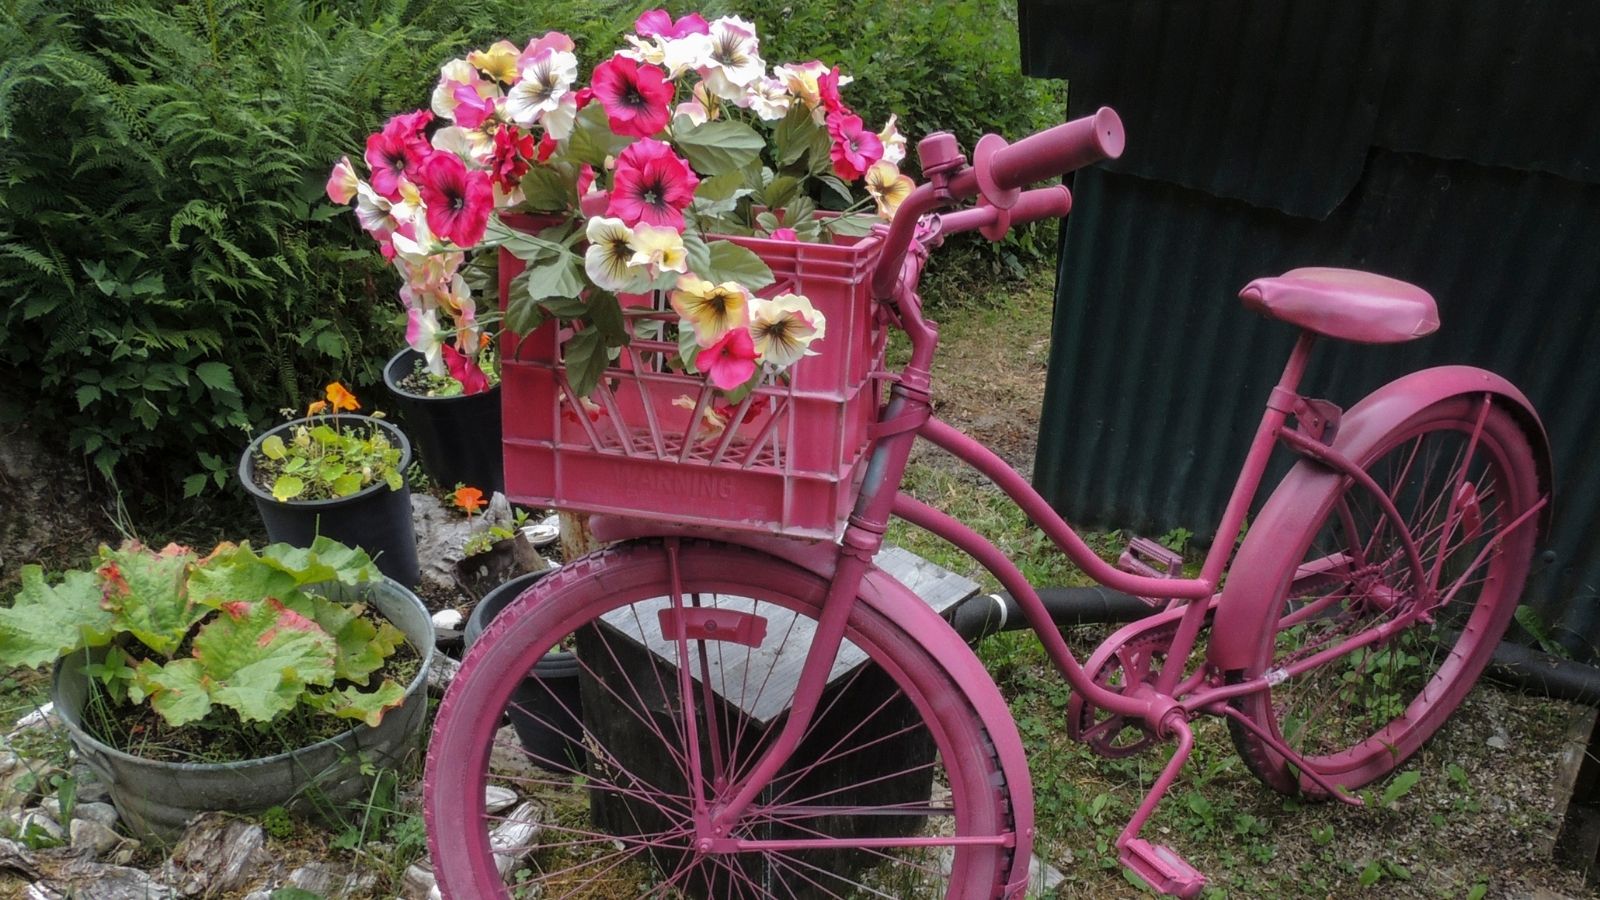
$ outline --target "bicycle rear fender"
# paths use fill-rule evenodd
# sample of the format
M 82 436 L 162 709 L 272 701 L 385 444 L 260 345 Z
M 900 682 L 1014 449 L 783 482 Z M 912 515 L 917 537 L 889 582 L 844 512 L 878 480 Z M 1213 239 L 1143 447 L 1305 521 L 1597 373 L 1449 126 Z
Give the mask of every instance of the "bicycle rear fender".
M 1022 897 L 1027 882 L 1034 829 L 1033 796 L 1026 758 L 1014 719 L 987 670 L 953 628 L 906 585 L 874 565 L 865 575 L 860 590 L 861 600 L 898 626 L 929 651 L 967 695 L 987 729 L 1008 785 L 1018 838 L 1005 897 Z M 824 578 L 832 578 L 838 547 L 834 543 L 791 540 L 775 536 L 719 531 L 647 520 L 595 515 L 589 524 L 595 537 L 604 542 L 669 537 L 708 539 L 736 545 L 800 566 Z
M 1270 563 L 1281 555 L 1276 539 L 1283 532 L 1281 519 L 1298 507 L 1338 488 L 1341 475 L 1310 461 L 1300 461 L 1273 492 L 1254 522 L 1229 570 L 1215 616 L 1207 661 L 1220 672 L 1238 671 L 1250 665 L 1259 648 L 1259 628 L 1287 586 L 1288 572 L 1273 572 Z M 1520 422 L 1530 442 L 1539 471 L 1540 491 L 1549 495 L 1553 482 L 1548 438 L 1539 417 L 1526 397 L 1505 378 L 1482 369 L 1466 366 L 1444 366 L 1412 372 L 1372 392 L 1344 414 L 1332 446 L 1351 459 L 1358 459 L 1393 429 L 1429 405 L 1457 396 L 1489 394 Z M 1540 532 L 1548 530 L 1552 505 L 1547 504 L 1540 514 Z

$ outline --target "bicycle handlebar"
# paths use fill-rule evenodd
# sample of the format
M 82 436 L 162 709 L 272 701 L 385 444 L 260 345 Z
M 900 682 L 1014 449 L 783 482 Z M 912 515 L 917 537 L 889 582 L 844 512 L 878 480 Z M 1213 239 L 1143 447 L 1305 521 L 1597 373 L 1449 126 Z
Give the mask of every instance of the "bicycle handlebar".
M 1071 193 L 1063 184 L 1022 192 L 1014 205 L 1007 210 L 985 204 L 939 216 L 941 231 L 946 234 L 978 230 L 991 240 L 1000 240 L 1009 226 L 1022 224 L 1039 219 L 1063 217 L 1070 212 L 1072 201 Z
M 1008 146 L 1004 145 L 988 152 L 988 180 L 1002 191 L 1009 191 L 1034 182 L 1061 175 L 1100 161 L 1119 157 L 1124 149 L 1125 136 L 1120 117 L 1110 107 L 1102 107 L 1095 114 L 1042 131 Z M 980 183 L 983 179 L 982 165 L 979 161 Z

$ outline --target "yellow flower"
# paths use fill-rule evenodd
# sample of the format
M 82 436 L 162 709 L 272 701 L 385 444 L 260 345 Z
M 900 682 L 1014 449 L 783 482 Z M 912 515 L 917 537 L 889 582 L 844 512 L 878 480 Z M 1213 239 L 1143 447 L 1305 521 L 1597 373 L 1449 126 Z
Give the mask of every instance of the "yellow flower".
M 881 160 L 870 166 L 865 175 L 865 185 L 867 190 L 877 203 L 878 215 L 886 220 L 892 219 L 899 206 L 913 190 L 914 184 L 911 178 L 900 173 L 897 167 L 890 163 Z
M 632 266 L 647 266 L 654 276 L 663 271 L 687 273 L 686 252 L 681 235 L 677 230 L 666 226 L 654 226 L 641 221 L 633 230 L 633 236 L 628 245 L 635 251 L 629 262 Z
M 825 337 L 826 320 L 824 315 L 813 308 L 808 298 L 795 294 L 782 294 L 770 300 L 757 299 L 751 300 L 751 318 L 750 329 L 756 349 L 762 361 L 780 368 L 786 368 L 804 356 L 817 354 L 809 348 L 812 343 Z
M 492 45 L 487 51 L 473 51 L 467 55 L 467 62 L 501 83 L 510 84 L 517 80 L 519 49 L 509 41 L 501 40 Z
M 707 403 L 702 411 L 701 421 L 694 426 L 694 438 L 702 440 L 710 440 L 720 436 L 726 428 L 727 422 L 727 417 L 718 413 L 712 403 Z M 673 406 L 688 410 L 692 413 L 697 405 L 696 401 L 687 395 L 680 395 L 671 402 Z
M 627 292 L 643 290 L 648 286 L 648 271 L 632 265 L 634 232 L 621 219 L 597 216 L 588 220 L 586 234 L 589 246 L 585 254 L 585 270 L 595 285 L 606 291 Z
M 685 275 L 678 278 L 677 287 L 671 294 L 670 301 L 674 310 L 693 327 L 699 347 L 709 347 L 730 330 L 746 325 L 749 296 L 745 288 L 736 282 L 725 282 L 715 285 L 693 275 Z

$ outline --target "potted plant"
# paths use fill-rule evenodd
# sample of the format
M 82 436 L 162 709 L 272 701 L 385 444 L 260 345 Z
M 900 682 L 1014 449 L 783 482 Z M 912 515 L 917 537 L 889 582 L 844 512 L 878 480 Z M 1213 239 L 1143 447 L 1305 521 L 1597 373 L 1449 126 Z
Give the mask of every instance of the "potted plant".
M 500 352 L 509 495 L 519 502 L 553 506 L 588 479 L 570 474 L 557 486 L 542 396 L 560 400 L 561 413 L 595 445 L 627 444 L 646 418 L 653 452 L 730 433 L 751 438 L 782 413 L 768 403 L 787 388 L 849 395 L 847 438 L 817 435 L 819 446 L 860 442 L 874 402 L 857 336 L 875 329 L 863 285 L 880 242 L 869 236 L 875 223 L 890 219 L 912 183 L 898 168 L 906 147 L 893 119 L 871 131 L 842 98 L 849 76 L 816 60 L 767 68 L 754 27 L 738 17 L 671 16 L 656 9 L 641 16 L 623 49 L 598 63 L 583 84 L 572 40 L 555 31 L 519 47 L 505 40 L 443 65 L 429 108 L 396 116 L 367 141 L 364 174 L 346 158 L 336 165 L 326 187 L 333 201 L 353 205 L 358 219 L 400 271 L 411 345 L 433 368 L 474 377 L 476 336 L 497 311 L 478 299 L 497 281 L 503 310 Z M 611 397 L 610 372 L 645 370 L 677 377 Z M 820 352 L 825 361 L 804 371 L 796 363 Z
M 583 759 L 580 678 L 581 666 L 571 648 L 558 648 L 547 653 L 515 690 L 507 717 L 533 761 L 546 768 L 563 773 L 582 769 Z M 491 590 L 474 608 L 468 619 L 464 635 L 465 647 L 468 651 L 492 621 L 547 574 L 548 569 L 519 575 Z
M 499 369 L 491 346 L 483 348 L 476 363 L 482 378 L 466 375 L 458 379 L 448 370 L 441 374 L 427 354 L 409 347 L 396 353 L 384 367 L 384 382 L 394 401 L 409 438 L 414 442 L 424 471 L 437 485 L 448 486 L 456 484 L 483 485 L 491 491 L 503 491 L 504 481 L 501 447 L 501 401 Z M 448 342 L 430 348 L 442 362 L 444 349 L 455 350 Z
M 52 698 L 79 756 L 106 782 L 124 823 L 140 838 L 174 839 L 195 813 L 216 809 L 249 813 L 280 805 L 318 811 L 367 795 L 375 769 L 395 765 L 410 752 L 425 720 L 427 672 L 432 660 L 432 628 L 426 609 L 410 590 L 382 576 L 365 553 L 322 537 L 305 549 L 277 543 L 257 552 L 247 544 L 221 544 L 205 556 L 175 544 L 158 551 L 130 542 L 115 550 L 102 546 L 93 564 L 48 580 L 40 566 L 23 567 L 21 589 L 10 608 L 0 609 L 0 662 L 14 667 L 56 663 Z
M 326 386 L 326 399 L 312 404 L 304 417 L 287 422 L 257 436 L 240 456 L 239 479 L 256 504 L 270 540 L 308 548 L 320 534 L 364 549 L 373 557 L 383 574 L 411 587 L 420 577 L 409 489 L 404 477 L 412 455 L 406 435 L 376 413 L 372 416 L 352 415 L 361 406 L 355 396 L 337 382 Z

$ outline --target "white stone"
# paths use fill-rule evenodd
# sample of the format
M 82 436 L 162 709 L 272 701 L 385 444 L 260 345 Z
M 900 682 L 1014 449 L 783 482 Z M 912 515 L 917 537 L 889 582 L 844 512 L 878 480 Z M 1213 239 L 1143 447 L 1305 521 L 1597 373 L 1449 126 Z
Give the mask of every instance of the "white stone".
M 38 726 L 52 726 L 59 721 L 55 718 L 53 701 L 46 703 L 17 719 L 14 725 L 14 730 L 19 731 Z
M 114 828 L 118 825 L 120 820 L 117 810 L 111 804 L 99 802 L 80 802 L 74 806 L 72 813 L 74 818 L 88 819 L 96 822 L 108 828 Z
M 532 842 L 541 829 L 541 806 L 531 801 L 525 801 L 514 808 L 505 819 L 490 835 L 490 846 L 495 855 L 495 863 L 502 877 L 512 870 L 516 863 L 526 856 L 534 849 Z
M 489 813 L 498 813 L 510 807 L 517 802 L 518 796 L 515 791 L 498 785 L 487 785 L 485 789 L 485 810 Z
M 439 889 L 433 872 L 417 864 L 412 864 L 406 870 L 403 879 L 401 896 L 407 900 L 424 900 L 437 895 Z
M 97 858 L 104 855 L 119 845 L 123 840 L 115 831 L 95 820 L 79 818 L 70 822 L 70 843 L 73 848 L 87 851 Z
M 202 894 L 212 896 L 238 891 L 255 881 L 272 860 L 265 848 L 265 835 L 260 825 L 218 813 L 204 813 L 191 820 L 184 834 L 161 870 L 161 877 L 185 895 Z
M 460 628 L 464 618 L 461 612 L 455 609 L 445 609 L 433 614 L 431 618 L 433 625 L 437 628 L 449 630 L 455 630 Z
M 41 810 L 34 810 L 19 814 L 14 819 L 20 836 L 25 837 L 31 832 L 45 834 L 54 839 L 60 840 L 64 838 L 64 832 L 60 824 L 53 817 Z

